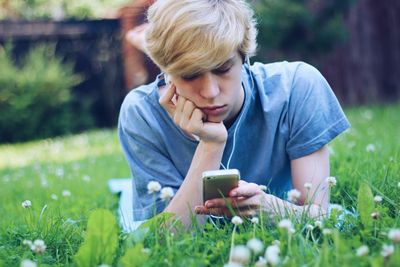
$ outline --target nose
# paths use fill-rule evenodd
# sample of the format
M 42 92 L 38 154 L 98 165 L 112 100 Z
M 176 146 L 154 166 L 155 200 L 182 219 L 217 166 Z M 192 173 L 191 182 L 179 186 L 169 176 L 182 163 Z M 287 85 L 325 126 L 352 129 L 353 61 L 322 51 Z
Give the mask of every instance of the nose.
M 208 73 L 204 73 L 201 77 L 200 90 L 200 95 L 204 98 L 212 99 L 219 95 L 220 91 L 218 82 L 218 78 L 213 74 L 209 72 Z

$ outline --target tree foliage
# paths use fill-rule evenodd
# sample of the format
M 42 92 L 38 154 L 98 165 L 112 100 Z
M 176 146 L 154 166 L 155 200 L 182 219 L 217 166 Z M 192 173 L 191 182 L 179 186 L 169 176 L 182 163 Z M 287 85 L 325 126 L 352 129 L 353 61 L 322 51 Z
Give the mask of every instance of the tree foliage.
M 259 27 L 259 34 L 258 38 L 259 46 L 259 53 L 262 57 L 271 52 L 288 55 L 296 55 L 306 59 L 311 55 L 326 53 L 338 44 L 346 40 L 346 30 L 344 22 L 344 16 L 348 10 L 353 0 L 329 0 L 325 1 L 309 0 L 258 0 L 253 2 L 256 12 L 257 20 Z

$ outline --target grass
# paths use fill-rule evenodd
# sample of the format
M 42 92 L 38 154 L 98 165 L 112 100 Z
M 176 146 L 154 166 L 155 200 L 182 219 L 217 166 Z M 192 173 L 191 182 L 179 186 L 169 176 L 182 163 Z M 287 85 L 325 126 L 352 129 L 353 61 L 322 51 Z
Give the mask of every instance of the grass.
M 88 218 L 92 211 L 102 208 L 110 210 L 116 215 L 118 198 L 110 193 L 107 184 L 108 178 L 129 177 L 129 170 L 119 146 L 115 130 L 103 130 L 84 133 L 79 135 L 27 143 L 0 146 L 0 266 L 18 266 L 23 259 L 31 259 L 43 265 L 74 266 L 73 259 L 84 239 Z M 400 255 L 400 244 L 394 244 L 395 253 L 386 259 L 380 254 L 383 244 L 393 244 L 386 235 L 391 228 L 400 228 L 399 210 L 400 206 L 400 142 L 400 105 L 348 108 L 346 112 L 353 127 L 332 143 L 331 174 L 337 178 L 338 184 L 331 191 L 332 201 L 357 211 L 359 186 L 366 181 L 372 189 L 373 195 L 382 195 L 382 203 L 373 205 L 372 209 L 380 212 L 380 218 L 369 227 L 358 218 L 346 218 L 343 228 L 325 236 L 321 234 L 321 229 L 307 230 L 305 225 L 315 223 L 307 218 L 301 221 L 292 218 L 296 232 L 289 236 L 284 230 L 277 228 L 273 221 L 264 218 L 257 226 L 248 221 L 238 226 L 234 240 L 235 244 L 244 244 L 255 236 L 268 246 L 275 240 L 280 240 L 280 266 L 397 266 Z M 118 247 L 112 265 L 121 265 L 122 255 L 128 255 L 129 249 L 143 247 L 149 250 L 131 252 L 134 257 L 127 266 L 134 266 L 140 257 L 146 260 L 144 266 L 221 266 L 228 261 L 233 226 L 229 223 L 218 230 L 208 223 L 204 231 L 197 230 L 193 233 L 173 233 L 159 228 L 156 221 L 150 223 L 149 231 L 139 231 L 130 235 L 120 232 Z M 44 239 L 47 248 L 44 254 L 36 255 L 22 241 Z M 364 244 L 369 246 L 370 254 L 363 257 L 356 257 L 356 249 Z M 333 229 L 338 220 L 333 215 L 323 223 L 325 228 Z M 32 200 L 32 206 L 26 210 L 20 205 L 25 200 Z M 251 255 L 250 267 L 254 265 L 260 255 Z

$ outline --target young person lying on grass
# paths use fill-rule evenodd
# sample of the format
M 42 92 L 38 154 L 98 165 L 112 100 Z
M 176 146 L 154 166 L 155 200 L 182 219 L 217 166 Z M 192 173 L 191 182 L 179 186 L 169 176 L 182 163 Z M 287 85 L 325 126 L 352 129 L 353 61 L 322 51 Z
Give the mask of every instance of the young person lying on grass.
M 163 72 L 153 83 L 135 89 L 128 94 L 121 108 L 119 123 L 119 137 L 133 176 L 133 194 L 134 218 L 139 221 L 147 219 L 154 215 L 154 197 L 146 191 L 149 181 L 157 181 L 164 187 L 172 187 L 176 195 L 166 206 L 158 197 L 155 210 L 174 213 L 187 227 L 191 222 L 191 215 L 194 211 L 200 220 L 204 220 L 203 214 L 231 216 L 224 199 L 215 199 L 202 203 L 202 175 L 204 171 L 225 168 L 235 168 L 240 170 L 242 179 L 238 187 L 231 191 L 228 201 L 235 209 L 235 213 L 242 216 L 253 216 L 261 211 L 270 215 L 280 211 L 307 212 L 311 216 L 319 216 L 327 213 L 329 202 L 329 190 L 326 178 L 330 175 L 328 143 L 350 126 L 336 98 L 327 82 L 315 68 L 303 62 L 282 62 L 267 64 L 256 63 L 250 67 L 248 58 L 255 53 L 257 32 L 252 10 L 244 0 L 158 0 L 148 10 L 148 24 L 145 32 L 146 52 Z M 297 189 L 301 194 L 297 202 L 293 203 L 284 200 L 290 189 Z M 267 186 L 267 192 L 262 191 L 259 185 Z

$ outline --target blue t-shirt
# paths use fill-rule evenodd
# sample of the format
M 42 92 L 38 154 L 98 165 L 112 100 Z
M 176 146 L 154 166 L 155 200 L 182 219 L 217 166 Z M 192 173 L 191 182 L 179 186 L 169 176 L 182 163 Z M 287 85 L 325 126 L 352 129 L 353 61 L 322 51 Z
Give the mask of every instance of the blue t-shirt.
M 228 130 L 228 138 L 221 163 L 226 166 L 230 157 L 229 167 L 239 169 L 243 180 L 268 186 L 269 191 L 279 197 L 292 188 L 290 161 L 315 152 L 349 127 L 349 123 L 329 85 L 317 69 L 303 62 L 281 62 L 269 64 L 256 63 L 250 67 L 242 65 L 242 84 L 245 91 L 245 100 L 239 115 Z M 198 143 L 189 137 L 176 125 L 159 103 L 158 87 L 160 83 L 158 79 L 152 83 L 133 90 L 126 97 L 121 108 L 119 120 L 119 137 L 132 173 L 133 181 L 133 214 L 135 220 L 144 220 L 154 215 L 154 211 L 161 212 L 165 207 L 160 199 L 157 199 L 155 209 L 153 196 L 147 193 L 147 184 L 151 181 L 157 181 L 164 187 L 168 186 L 178 190 L 189 168 Z

